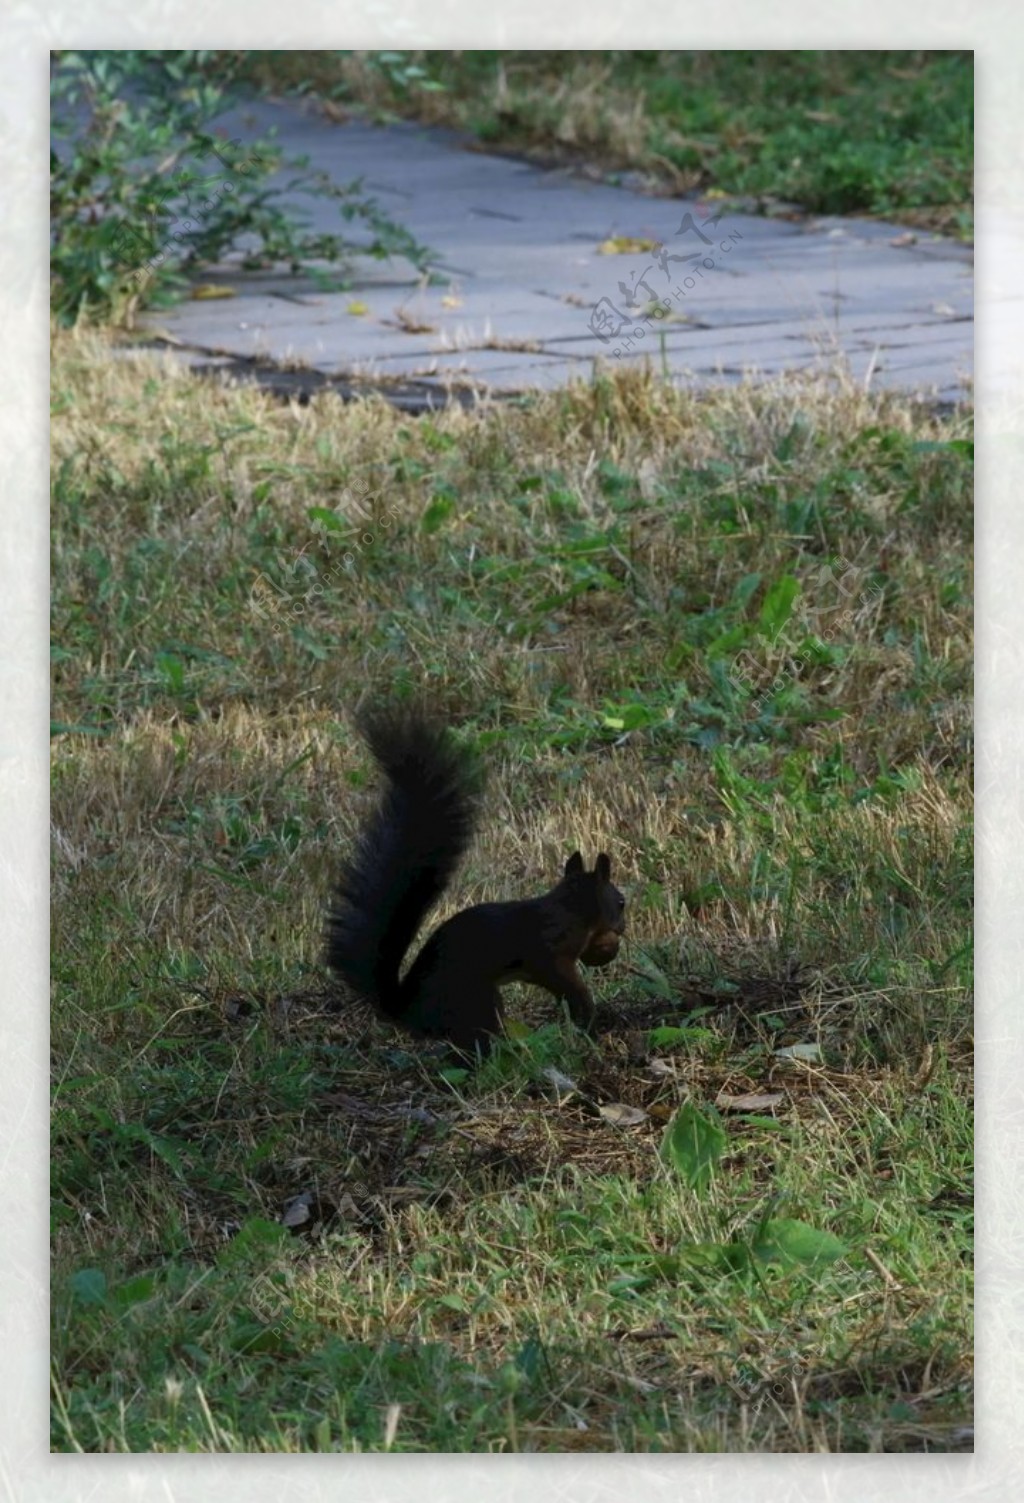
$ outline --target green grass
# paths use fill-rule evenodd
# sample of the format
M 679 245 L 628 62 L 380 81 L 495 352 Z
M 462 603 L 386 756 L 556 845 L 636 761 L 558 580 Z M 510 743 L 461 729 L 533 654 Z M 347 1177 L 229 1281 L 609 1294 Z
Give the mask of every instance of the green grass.
M 112 360 L 100 335 L 60 331 L 53 344 L 53 1445 L 57 1450 L 961 1450 L 971 1411 L 970 413 L 941 418 L 896 398 L 802 382 L 692 396 L 632 374 L 517 405 L 407 419 L 381 403 L 281 405 L 253 389 L 222 389 L 148 360 Z M 508 994 L 514 1036 L 479 1073 L 460 1072 L 351 1005 L 334 1014 L 318 948 L 329 877 L 372 797 L 366 757 L 347 721 L 360 695 L 423 686 L 487 759 L 493 804 L 447 906 L 540 892 L 572 849 L 607 850 L 630 902 L 628 942 L 615 965 L 593 974 L 600 1012 L 595 1044 L 574 1032 L 539 993 Z M 706 1180 L 660 1151 L 669 1125 L 687 1102 L 699 1111 L 718 1163 Z M 768 1249 L 796 1221 L 807 1256 L 780 1261 Z
M 371 53 L 293 52 L 244 55 L 239 65 L 261 86 L 276 91 L 297 85 L 320 93 L 332 108 L 351 106 L 459 126 L 490 147 L 584 165 L 605 174 L 639 173 L 655 191 L 713 194 L 752 200 L 766 209 L 793 201 L 812 212 L 880 216 L 969 239 L 973 234 L 973 54 L 963 51 L 737 51 L 710 52 L 430 52 L 384 55 Z

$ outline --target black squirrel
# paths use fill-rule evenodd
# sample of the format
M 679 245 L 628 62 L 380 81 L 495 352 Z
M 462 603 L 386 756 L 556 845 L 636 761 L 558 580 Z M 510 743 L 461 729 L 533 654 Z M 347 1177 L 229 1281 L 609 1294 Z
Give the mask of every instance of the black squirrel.
M 561 880 L 542 896 L 525 900 L 483 903 L 463 909 L 437 927 L 401 980 L 400 966 L 426 915 L 444 892 L 473 837 L 480 809 L 483 783 L 478 761 L 434 717 L 417 707 L 382 705 L 363 712 L 356 722 L 385 781 L 382 796 L 341 873 L 327 917 L 327 962 L 331 970 L 380 1013 L 413 1034 L 446 1039 L 463 1055 L 486 1055 L 503 1019 L 499 987 L 513 980 L 534 983 L 566 1002 L 573 1021 L 586 1030 L 593 1022 L 595 1004 L 577 965 L 604 966 L 615 958 L 625 926 L 625 899 L 610 879 L 610 858 L 602 853 L 590 872 L 577 851 L 567 860 Z

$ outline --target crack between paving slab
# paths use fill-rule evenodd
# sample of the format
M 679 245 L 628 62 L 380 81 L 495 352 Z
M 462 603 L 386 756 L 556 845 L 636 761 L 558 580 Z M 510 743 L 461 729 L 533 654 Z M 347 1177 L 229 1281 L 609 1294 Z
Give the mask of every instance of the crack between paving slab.
M 331 390 L 345 402 L 377 394 L 397 408 L 413 415 L 441 409 L 454 403 L 466 407 L 474 405 L 483 397 L 491 401 L 515 400 L 530 394 L 529 389 L 494 389 L 482 380 L 446 380 L 404 373 L 400 375 L 347 373 L 330 375 L 307 365 L 283 366 L 265 357 L 244 355 L 216 346 L 184 341 L 172 336 L 153 334 L 146 341 L 119 347 L 128 350 L 161 347 L 215 358 L 225 363 L 211 368 L 191 367 L 198 376 L 220 378 L 231 375 L 249 380 L 275 395 L 291 397 L 303 403 L 318 391 Z

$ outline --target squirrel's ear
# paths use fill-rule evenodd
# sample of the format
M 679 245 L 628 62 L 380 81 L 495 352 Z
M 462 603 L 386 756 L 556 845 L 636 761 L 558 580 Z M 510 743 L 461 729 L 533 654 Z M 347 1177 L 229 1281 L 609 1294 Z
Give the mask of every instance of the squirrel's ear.
M 564 870 L 564 876 L 568 878 L 581 874 L 585 871 L 584 863 L 580 852 L 576 851 L 570 857 L 566 863 Z
M 595 866 L 595 872 L 601 881 L 606 882 L 610 881 L 610 860 L 607 854 L 603 853 L 598 855 Z

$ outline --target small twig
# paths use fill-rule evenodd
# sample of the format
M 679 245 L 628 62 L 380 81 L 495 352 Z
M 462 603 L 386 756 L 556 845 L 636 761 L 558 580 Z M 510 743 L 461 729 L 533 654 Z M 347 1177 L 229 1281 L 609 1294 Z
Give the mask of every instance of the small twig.
M 864 1253 L 866 1258 L 882 1279 L 886 1286 L 896 1292 L 901 1291 L 903 1286 L 899 1282 L 885 1266 L 875 1252 L 869 1247 L 864 1247 Z

